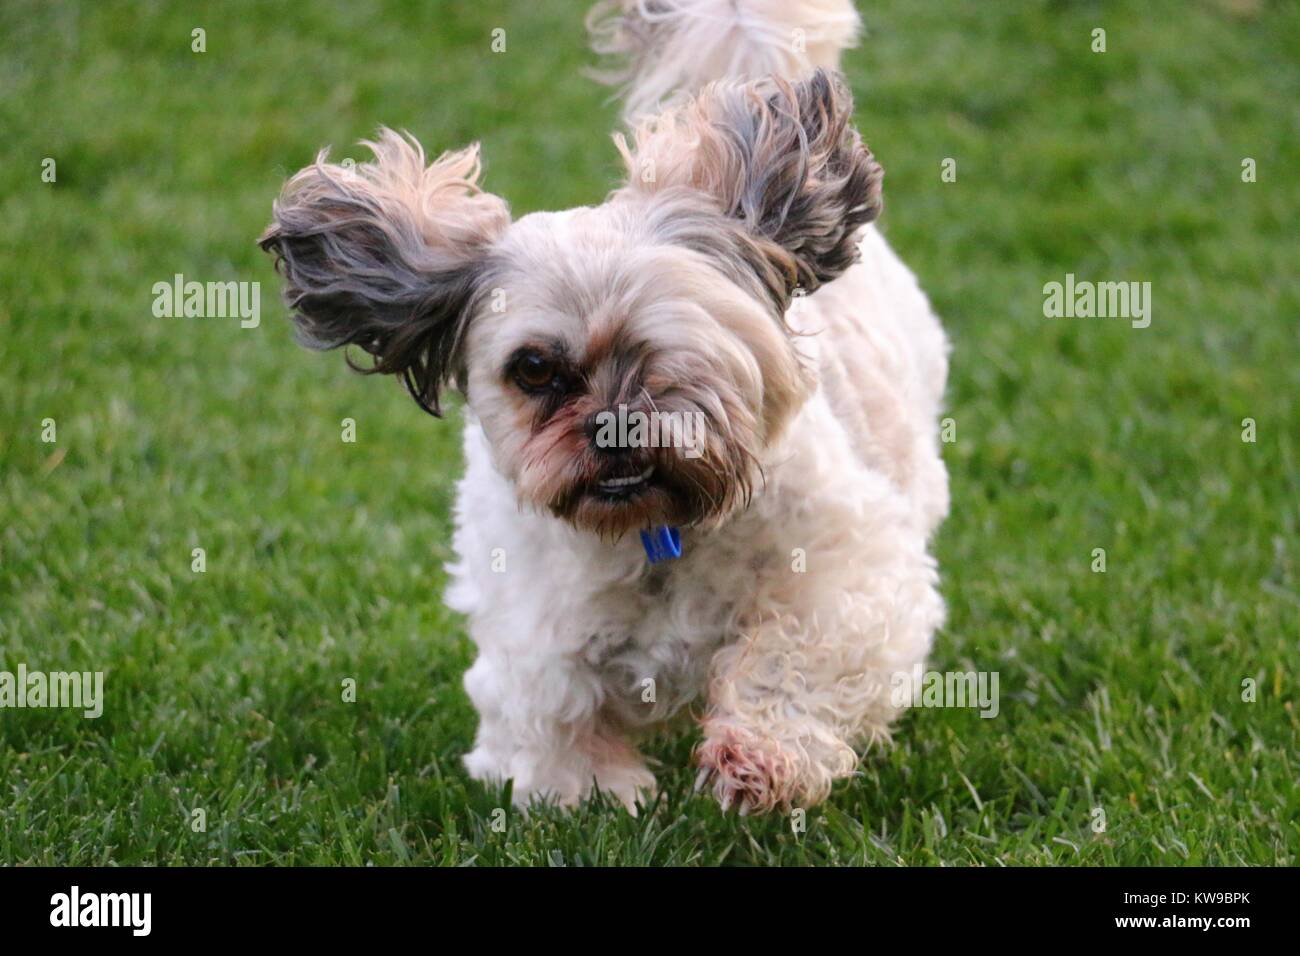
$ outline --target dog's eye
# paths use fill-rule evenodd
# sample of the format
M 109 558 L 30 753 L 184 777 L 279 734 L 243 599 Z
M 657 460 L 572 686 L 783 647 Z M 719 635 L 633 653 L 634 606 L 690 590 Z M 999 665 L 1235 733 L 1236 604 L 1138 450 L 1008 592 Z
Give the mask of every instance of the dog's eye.
M 535 351 L 528 351 L 521 354 L 515 361 L 513 367 L 513 374 L 516 381 L 523 390 L 529 392 L 536 392 L 549 389 L 557 382 L 558 365 L 555 360 Z

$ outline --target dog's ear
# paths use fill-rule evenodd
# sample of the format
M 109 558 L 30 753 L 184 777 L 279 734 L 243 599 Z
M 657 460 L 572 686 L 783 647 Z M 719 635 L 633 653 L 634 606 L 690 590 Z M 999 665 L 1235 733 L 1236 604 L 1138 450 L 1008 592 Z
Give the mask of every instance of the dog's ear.
M 505 201 L 478 188 L 480 164 L 477 146 L 445 154 L 426 167 L 424 152 L 414 139 L 383 129 L 376 142 L 366 142 L 375 160 L 350 167 L 326 162 L 326 152 L 288 181 L 273 208 L 274 221 L 259 240 L 262 248 L 275 254 L 277 270 L 284 276 L 285 300 L 293 311 L 302 343 L 321 350 L 356 344 L 373 356 L 373 363 L 359 371 L 400 375 L 420 407 L 437 416 L 439 390 L 454 373 L 466 319 L 487 250 L 511 222 Z
M 851 124 L 852 96 L 840 76 L 818 69 L 806 80 L 794 83 L 775 78 L 749 83 L 719 82 L 705 88 L 694 100 L 637 126 L 631 147 L 620 134 L 614 137 L 628 167 L 629 180 L 621 193 L 648 194 L 684 187 L 708 194 L 726 216 L 739 220 L 754 240 L 761 259 L 754 263 L 783 310 L 795 286 L 810 292 L 844 272 L 857 258 L 857 230 L 880 214 L 882 170 Z

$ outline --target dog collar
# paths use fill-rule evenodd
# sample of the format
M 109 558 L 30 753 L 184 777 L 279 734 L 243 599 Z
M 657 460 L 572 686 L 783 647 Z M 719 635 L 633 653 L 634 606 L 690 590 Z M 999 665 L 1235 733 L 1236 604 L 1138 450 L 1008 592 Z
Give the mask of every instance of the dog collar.
M 682 553 L 680 528 L 669 526 L 658 526 L 639 533 L 648 559 L 651 564 L 657 563 L 661 561 L 679 558 Z

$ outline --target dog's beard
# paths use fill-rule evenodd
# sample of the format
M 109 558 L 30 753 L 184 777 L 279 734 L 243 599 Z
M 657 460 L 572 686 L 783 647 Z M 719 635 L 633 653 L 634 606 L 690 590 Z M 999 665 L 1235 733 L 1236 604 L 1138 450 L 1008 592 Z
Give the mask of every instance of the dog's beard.
M 592 409 L 580 400 L 560 410 L 532 435 L 525 446 L 517 484 L 522 501 L 543 508 L 577 528 L 611 538 L 656 525 L 712 526 L 749 501 L 759 471 L 756 457 L 734 420 L 721 421 L 696 409 L 671 411 L 679 416 L 698 415 L 703 425 L 692 446 L 639 444 L 613 452 L 594 447 L 585 426 Z M 748 415 L 738 408 L 737 415 L 743 419 Z

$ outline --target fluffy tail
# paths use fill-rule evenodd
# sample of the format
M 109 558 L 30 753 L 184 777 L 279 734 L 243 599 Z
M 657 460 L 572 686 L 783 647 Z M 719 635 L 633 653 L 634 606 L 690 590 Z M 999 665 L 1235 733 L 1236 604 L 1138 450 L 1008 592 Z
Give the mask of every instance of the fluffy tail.
M 855 44 L 861 22 L 851 0 L 602 0 L 588 13 L 587 24 L 594 51 L 611 59 L 612 65 L 593 74 L 600 80 L 623 86 L 626 99 L 623 115 L 630 120 L 653 112 L 675 96 L 690 95 L 709 82 L 725 79 L 749 79 L 775 75 L 791 80 L 801 78 L 818 68 L 838 70 L 841 51 Z

